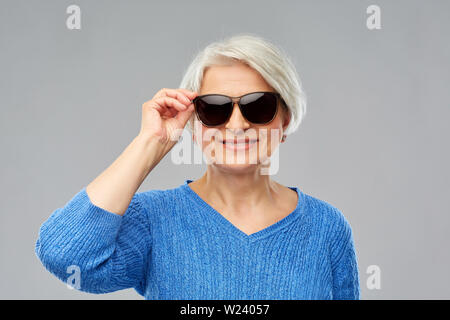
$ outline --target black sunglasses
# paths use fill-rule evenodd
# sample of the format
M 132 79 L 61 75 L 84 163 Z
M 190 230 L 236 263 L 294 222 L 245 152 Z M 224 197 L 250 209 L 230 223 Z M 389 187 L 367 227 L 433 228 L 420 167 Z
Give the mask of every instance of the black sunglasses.
M 210 127 L 219 126 L 224 124 L 228 121 L 232 114 L 234 103 L 236 100 L 244 118 L 251 123 L 261 125 L 270 123 L 275 117 L 277 113 L 279 99 L 285 104 L 280 94 L 276 92 L 253 92 L 237 97 L 232 97 L 220 94 L 210 94 L 198 96 L 192 100 L 198 118 L 205 126 Z

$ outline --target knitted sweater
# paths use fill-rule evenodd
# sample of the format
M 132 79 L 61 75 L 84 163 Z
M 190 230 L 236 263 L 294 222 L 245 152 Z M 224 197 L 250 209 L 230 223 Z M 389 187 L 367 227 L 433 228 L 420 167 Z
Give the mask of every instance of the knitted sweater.
M 296 209 L 284 218 L 264 229 L 250 235 L 244 233 L 208 204 L 187 185 L 193 180 L 186 180 L 183 184 L 173 189 L 139 192 L 134 195 L 127 210 L 123 216 L 105 210 L 93 204 L 87 194 L 85 186 L 64 207 L 56 209 L 41 226 L 35 248 L 35 252 L 46 269 L 65 283 L 74 272 L 73 265 L 79 270 L 79 290 L 91 293 L 105 293 L 128 288 L 133 288 L 147 299 L 231 299 L 265 300 L 280 299 L 360 299 L 358 268 L 351 227 L 341 212 L 332 205 L 306 194 L 296 187 L 289 187 L 299 195 Z

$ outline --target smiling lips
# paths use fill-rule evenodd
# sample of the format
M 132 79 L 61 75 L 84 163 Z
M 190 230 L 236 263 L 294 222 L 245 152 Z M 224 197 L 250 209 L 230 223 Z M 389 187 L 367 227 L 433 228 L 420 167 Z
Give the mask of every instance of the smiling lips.
M 255 145 L 258 140 L 256 139 L 251 139 L 247 138 L 247 139 L 234 140 L 230 139 L 224 140 L 221 141 L 225 148 L 235 150 L 246 150 L 250 148 L 250 146 Z
M 237 140 L 230 139 L 222 140 L 221 143 L 226 144 L 238 144 L 249 143 L 253 143 L 259 141 L 256 139 L 251 139 L 251 141 L 248 137 L 247 139 L 243 139 Z

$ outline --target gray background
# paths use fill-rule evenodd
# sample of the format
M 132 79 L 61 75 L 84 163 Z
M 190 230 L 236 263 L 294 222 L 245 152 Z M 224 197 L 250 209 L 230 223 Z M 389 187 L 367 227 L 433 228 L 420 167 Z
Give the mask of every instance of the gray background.
M 280 148 L 280 169 L 274 179 L 287 186 L 294 186 L 339 208 L 353 227 L 363 299 L 450 299 L 449 204 L 449 121 L 450 1 L 188 1 L 158 3 L 149 1 L 1 1 L 0 16 L 0 113 L 0 191 L 2 195 L 0 225 L 0 299 L 143 299 L 132 289 L 104 295 L 93 295 L 72 290 L 44 269 L 34 252 L 39 227 L 55 209 L 62 206 L 113 162 L 139 132 L 142 104 L 163 87 L 177 88 L 184 72 L 196 52 L 212 41 L 241 32 L 249 32 L 261 35 L 287 51 L 297 67 L 308 98 L 308 112 L 300 128 Z M 206 165 L 173 165 L 169 154 L 150 174 L 138 191 L 160 188 L 172 188 L 203 175 Z M 67 30 L 66 9 L 71 3 L 81 6 L 82 30 Z M 366 9 L 371 3 L 381 6 L 381 30 L 367 30 Z M 369 290 L 366 286 L 368 265 L 378 265 L 381 269 L 381 290 Z

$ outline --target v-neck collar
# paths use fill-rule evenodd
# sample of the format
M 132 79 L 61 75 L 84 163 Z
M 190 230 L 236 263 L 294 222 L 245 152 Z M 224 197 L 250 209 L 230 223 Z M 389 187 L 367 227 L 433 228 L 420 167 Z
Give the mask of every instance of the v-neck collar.
M 291 223 L 304 214 L 305 206 L 305 195 L 298 187 L 288 187 L 297 192 L 298 198 L 296 209 L 282 219 L 271 225 L 257 232 L 248 235 L 234 225 L 205 201 L 192 189 L 187 185 L 194 180 L 187 179 L 181 187 L 191 194 L 193 200 L 203 209 L 209 213 L 208 215 L 223 227 L 229 233 L 245 241 L 252 242 L 266 237 L 277 232 Z

